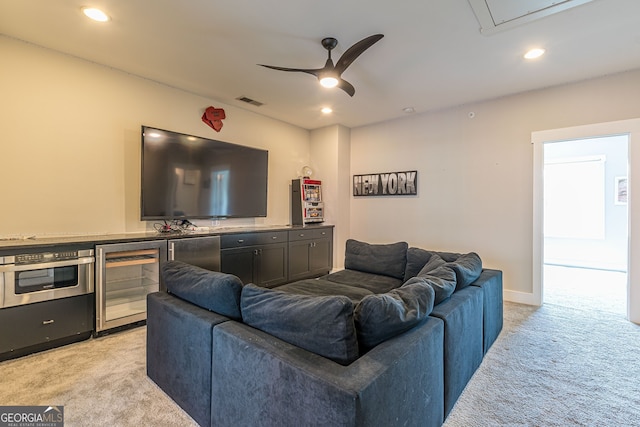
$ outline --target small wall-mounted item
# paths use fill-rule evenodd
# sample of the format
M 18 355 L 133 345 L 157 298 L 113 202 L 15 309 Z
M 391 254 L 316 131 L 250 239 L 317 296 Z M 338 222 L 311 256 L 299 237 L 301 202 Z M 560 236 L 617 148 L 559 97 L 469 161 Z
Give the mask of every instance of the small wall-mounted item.
M 417 195 L 417 171 L 412 171 L 395 172 L 358 175 L 353 175 L 353 196 L 394 196 Z
M 202 116 L 202 121 L 211 127 L 217 132 L 219 132 L 223 126 L 222 119 L 226 119 L 226 115 L 224 109 L 220 108 L 216 108 L 210 105 L 205 111 Z
M 615 205 L 627 205 L 627 199 L 628 195 L 627 190 L 628 180 L 626 176 L 624 177 L 615 177 Z

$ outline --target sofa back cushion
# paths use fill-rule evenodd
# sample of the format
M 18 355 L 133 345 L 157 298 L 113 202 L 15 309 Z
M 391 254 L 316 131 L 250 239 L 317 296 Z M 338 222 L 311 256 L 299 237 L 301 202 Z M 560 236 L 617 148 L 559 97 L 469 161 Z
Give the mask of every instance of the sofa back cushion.
M 402 285 L 398 288 L 383 294 L 375 294 L 364 297 L 356 306 L 354 314 L 359 343 L 362 351 L 366 351 L 383 342 L 410 329 L 425 319 L 432 311 L 434 304 L 435 294 L 432 288 L 425 282 L 419 282 Z
M 429 260 L 433 253 L 429 251 L 419 248 L 411 247 L 407 251 L 407 260 L 404 277 L 402 278 L 406 281 L 413 277 L 417 276 L 417 275 L 423 267 Z
M 424 280 L 428 285 L 432 287 L 435 293 L 435 305 L 439 304 L 452 295 L 456 288 L 456 276 L 454 272 L 448 265 L 439 255 L 434 253 L 429 260 L 418 273 L 416 277 L 410 279 L 404 284 L 412 283 L 412 281 L 417 281 Z
M 243 284 L 239 278 L 233 275 L 208 270 L 178 261 L 170 261 L 163 264 L 162 275 L 167 291 L 186 301 L 208 310 L 236 320 L 241 319 L 240 304 L 241 291 Z
M 456 290 L 463 289 L 475 281 L 480 275 L 482 271 L 482 261 L 478 254 L 474 252 L 471 252 L 460 256 L 453 261 L 446 264 L 455 272 L 456 278 Z
M 248 284 L 242 288 L 241 303 L 242 316 L 244 323 L 294 345 L 332 360 L 346 366 L 358 358 L 359 351 L 353 316 L 353 303 L 347 296 L 314 296 L 293 294 Z
M 402 280 L 404 277 L 407 258 L 408 243 L 404 242 L 400 242 L 389 244 L 371 244 L 351 239 L 348 239 L 346 243 L 345 262 L 345 268 L 375 274 L 383 275 L 393 277 Z

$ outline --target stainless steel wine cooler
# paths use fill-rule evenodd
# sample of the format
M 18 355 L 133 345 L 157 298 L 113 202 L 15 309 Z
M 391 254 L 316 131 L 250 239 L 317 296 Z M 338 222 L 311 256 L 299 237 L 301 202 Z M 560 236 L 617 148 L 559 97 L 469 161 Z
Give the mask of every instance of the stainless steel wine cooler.
M 162 288 L 160 278 L 160 266 L 167 258 L 167 244 L 166 240 L 142 242 L 100 245 L 96 245 L 96 336 L 110 329 L 136 324 L 146 320 L 146 300 L 147 294 L 158 291 Z

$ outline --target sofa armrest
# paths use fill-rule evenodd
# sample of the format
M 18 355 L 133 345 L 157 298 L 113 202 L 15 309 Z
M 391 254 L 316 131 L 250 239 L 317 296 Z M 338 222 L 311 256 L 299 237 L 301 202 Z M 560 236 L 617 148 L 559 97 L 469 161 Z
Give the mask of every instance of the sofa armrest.
M 158 292 L 147 295 L 147 375 L 170 397 L 201 425 L 210 425 L 210 413 L 212 333 L 214 326 L 230 320 L 224 316 L 208 311 L 165 292 Z
M 444 406 L 443 395 L 443 321 L 429 317 L 425 322 L 406 332 L 377 346 L 348 366 L 344 366 L 280 340 L 270 335 L 238 322 L 227 322 L 216 327 L 213 331 L 212 399 L 211 404 L 212 424 L 218 426 L 250 425 L 255 426 L 348 426 L 397 425 L 401 422 L 406 425 L 440 426 L 443 421 Z
M 495 341 L 503 328 L 503 276 L 502 271 L 493 269 L 483 269 L 479 278 L 470 285 L 482 288 L 483 292 L 483 352 L 485 355 Z

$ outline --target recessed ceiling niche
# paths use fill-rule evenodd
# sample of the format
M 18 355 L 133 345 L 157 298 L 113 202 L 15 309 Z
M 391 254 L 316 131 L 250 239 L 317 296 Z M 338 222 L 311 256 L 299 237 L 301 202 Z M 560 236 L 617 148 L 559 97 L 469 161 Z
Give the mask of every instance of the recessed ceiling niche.
M 480 24 L 482 33 L 486 35 L 510 28 L 566 10 L 593 1 L 591 0 L 529 0 L 525 1 L 503 0 L 468 0 Z

